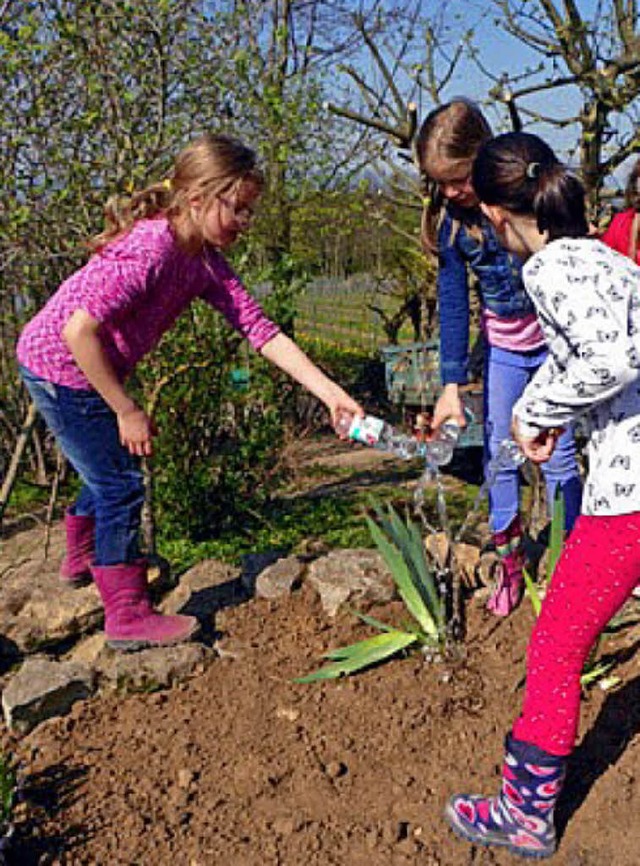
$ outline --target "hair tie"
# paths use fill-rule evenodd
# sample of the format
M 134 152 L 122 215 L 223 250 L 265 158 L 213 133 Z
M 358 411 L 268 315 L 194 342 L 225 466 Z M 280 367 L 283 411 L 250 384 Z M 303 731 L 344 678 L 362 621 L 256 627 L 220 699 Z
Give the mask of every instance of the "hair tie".
M 526 177 L 533 180 L 538 178 L 540 173 L 540 167 L 541 167 L 539 162 L 529 162 L 526 167 Z
M 166 178 L 161 181 L 162 185 L 166 190 L 171 191 L 172 187 L 172 182 L 171 178 Z

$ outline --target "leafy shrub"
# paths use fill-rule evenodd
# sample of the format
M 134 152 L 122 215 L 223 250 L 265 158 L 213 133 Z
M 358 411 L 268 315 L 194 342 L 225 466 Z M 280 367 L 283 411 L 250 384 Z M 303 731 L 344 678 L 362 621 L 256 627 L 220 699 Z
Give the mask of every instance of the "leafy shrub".
M 282 428 L 283 406 L 289 396 L 289 390 L 283 386 L 283 375 L 258 355 L 250 351 L 236 334 L 209 309 L 198 305 L 191 316 L 184 316 L 163 341 L 160 348 L 140 370 L 139 388 L 144 392 L 146 405 L 152 409 L 159 429 L 153 462 L 155 515 L 160 534 L 173 538 L 185 537 L 197 540 L 213 537 L 227 527 L 238 524 L 246 514 L 263 507 L 276 483 L 275 469 L 283 435 Z M 232 374 L 239 369 L 248 370 L 248 381 L 238 384 Z

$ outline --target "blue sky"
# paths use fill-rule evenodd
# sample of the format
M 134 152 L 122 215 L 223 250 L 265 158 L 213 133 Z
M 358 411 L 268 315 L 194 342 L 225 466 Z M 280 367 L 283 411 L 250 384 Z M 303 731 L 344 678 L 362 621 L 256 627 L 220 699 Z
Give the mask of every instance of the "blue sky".
M 440 14 L 446 22 L 452 42 L 472 27 L 475 32 L 474 42 L 483 66 L 497 76 L 502 72 L 521 73 L 528 66 L 537 66 L 542 59 L 540 54 L 504 32 L 497 21 L 498 9 L 488 0 L 421 0 L 421 10 L 424 15 Z M 575 115 L 581 101 L 577 87 L 567 86 L 546 91 L 522 99 L 520 103 L 523 107 L 557 118 L 567 118 Z M 468 60 L 461 65 L 442 95 L 446 99 L 462 94 L 482 102 L 492 83 Z M 538 123 L 528 127 L 547 139 L 563 159 L 573 162 L 572 153 L 575 149 L 579 131 L 577 126 L 570 126 L 564 129 Z M 485 110 L 496 131 L 508 127 L 508 118 L 503 106 L 489 107 Z M 601 0 L 580 0 L 578 6 L 584 19 L 592 18 L 597 6 L 610 7 L 611 3 Z M 617 171 L 615 181 L 623 186 L 628 172 L 628 165 Z M 429 104 L 421 106 L 421 116 L 431 108 Z M 547 69 L 551 70 L 551 61 L 546 59 Z M 566 74 L 563 66 L 560 74 Z

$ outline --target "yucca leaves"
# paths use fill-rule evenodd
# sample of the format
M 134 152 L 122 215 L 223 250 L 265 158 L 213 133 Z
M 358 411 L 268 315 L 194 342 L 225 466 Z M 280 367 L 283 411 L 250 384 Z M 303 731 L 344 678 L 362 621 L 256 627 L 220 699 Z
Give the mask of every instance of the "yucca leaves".
M 295 679 L 296 683 L 305 683 L 334 678 L 356 672 L 396 654 L 418 640 L 418 636 L 397 630 L 391 630 L 351 645 L 328 652 L 324 655 L 333 662 L 306 676 Z
M 391 573 L 400 596 L 415 622 L 402 629 L 393 627 L 365 614 L 353 612 L 364 622 L 383 633 L 351 645 L 327 652 L 325 657 L 331 661 L 314 673 L 295 679 L 299 684 L 335 678 L 357 672 L 371 665 L 389 658 L 417 643 L 432 645 L 443 644 L 445 639 L 445 622 L 444 605 L 437 592 L 433 570 L 429 565 L 419 528 L 408 519 L 406 525 L 390 505 L 386 511 L 373 502 L 377 522 L 366 515 L 366 520 L 372 537 Z
M 351 612 L 365 623 L 374 627 L 381 631 L 386 632 L 395 631 L 394 627 L 384 623 L 381 621 L 375 618 L 354 610 Z
M 535 582 L 529 574 L 527 569 L 523 569 L 523 576 L 527 593 L 529 596 L 536 618 L 539 614 L 541 609 L 542 601 L 541 594 Z
M 400 585 L 392 564 L 386 557 L 385 553 L 371 527 L 376 525 L 368 518 L 370 531 L 393 576 L 399 591 L 408 609 L 426 633 L 437 637 L 444 627 L 444 606 L 434 581 L 434 570 L 428 562 L 423 539 L 417 525 L 408 519 L 405 525 L 392 506 L 388 506 L 387 513 L 374 501 L 373 506 L 380 525 L 387 537 L 399 552 L 418 596 L 414 609 L 403 595 L 404 586 Z M 414 597 L 409 588 L 409 596 Z
M 423 540 L 418 527 L 415 523 L 409 522 L 408 527 L 412 544 L 412 560 L 415 564 L 415 577 L 419 587 L 425 595 L 428 608 L 438 627 L 438 631 L 442 632 L 446 626 L 445 619 L 445 607 L 444 602 L 438 590 L 434 577 L 434 570 L 428 562 Z
M 549 547 L 549 552 L 547 566 L 547 580 L 550 580 L 562 551 L 564 542 L 565 528 L 565 503 L 560 484 L 555 492 L 551 525 Z
M 416 620 L 425 633 L 433 637 L 437 636 L 437 627 L 431 615 L 411 574 L 410 567 L 402 550 L 388 540 L 378 525 L 367 516 L 366 520 L 372 537 L 392 574 L 399 593 L 409 612 Z
M 555 492 L 549 540 L 545 584 L 549 583 L 563 549 L 565 534 L 565 501 L 559 484 Z M 539 615 L 544 594 L 525 569 L 523 573 L 527 593 L 531 601 L 536 617 Z

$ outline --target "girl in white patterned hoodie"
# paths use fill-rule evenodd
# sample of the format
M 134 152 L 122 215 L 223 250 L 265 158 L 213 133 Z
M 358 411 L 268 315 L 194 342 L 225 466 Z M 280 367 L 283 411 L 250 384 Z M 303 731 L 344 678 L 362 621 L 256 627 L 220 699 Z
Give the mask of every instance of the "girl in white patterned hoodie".
M 502 788 L 498 796 L 457 795 L 451 798 L 444 814 L 454 830 L 469 842 L 504 846 L 526 858 L 551 856 L 556 846 L 553 812 L 563 781 L 566 762 L 574 747 L 578 728 L 581 672 L 589 651 L 606 624 L 631 594 L 640 577 L 640 266 L 588 235 L 584 191 L 578 179 L 560 163 L 550 148 L 538 137 L 525 133 L 509 133 L 484 144 L 473 166 L 473 184 L 483 208 L 507 248 L 524 258 L 523 281 L 533 302 L 549 348 L 549 356 L 513 408 L 512 431 L 526 457 L 539 464 L 549 459 L 561 429 L 580 417 L 589 434 L 588 469 L 581 514 L 560 557 L 529 644 L 524 708 L 507 739 Z

